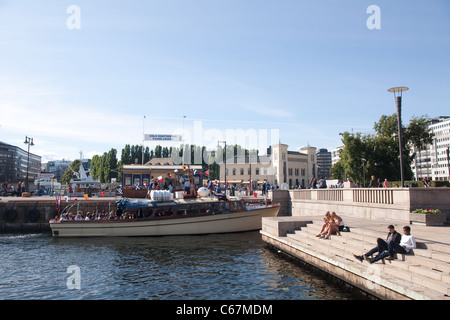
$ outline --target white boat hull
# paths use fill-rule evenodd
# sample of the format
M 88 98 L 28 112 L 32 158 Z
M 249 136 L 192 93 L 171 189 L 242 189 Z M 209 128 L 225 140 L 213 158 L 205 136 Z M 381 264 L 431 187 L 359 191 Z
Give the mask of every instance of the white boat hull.
M 230 233 L 257 230 L 261 230 L 262 220 L 263 217 L 273 217 L 278 215 L 279 205 L 258 208 L 247 211 L 192 217 L 185 217 L 128 221 L 114 220 L 109 221 L 65 222 L 51 223 L 50 226 L 54 237 L 128 237 L 151 236 L 184 235 L 193 235 L 219 233 Z

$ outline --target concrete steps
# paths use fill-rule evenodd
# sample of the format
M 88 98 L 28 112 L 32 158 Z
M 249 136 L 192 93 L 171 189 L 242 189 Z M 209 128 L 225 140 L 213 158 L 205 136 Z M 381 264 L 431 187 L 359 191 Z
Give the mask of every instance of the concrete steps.
M 384 264 L 380 261 L 374 264 L 362 263 L 354 258 L 353 254 L 361 255 L 376 246 L 376 238 L 385 238 L 387 233 L 361 228 L 351 228 L 351 232 L 341 232 L 341 235 L 332 235 L 330 240 L 322 239 L 316 237 L 322 226 L 321 222 L 316 222 L 286 235 L 289 240 L 306 249 L 317 253 L 330 262 L 361 274 L 376 276 L 379 283 L 391 286 L 406 287 L 410 296 L 419 299 L 449 299 L 450 293 L 450 247 L 439 244 L 422 242 L 417 238 L 418 246 L 412 254 L 398 255 L 398 259 L 391 261 Z

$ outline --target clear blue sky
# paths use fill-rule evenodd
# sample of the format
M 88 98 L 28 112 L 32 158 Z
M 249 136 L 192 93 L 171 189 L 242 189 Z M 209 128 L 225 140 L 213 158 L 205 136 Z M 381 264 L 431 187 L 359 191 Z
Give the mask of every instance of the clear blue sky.
M 33 152 L 42 156 L 44 162 L 50 159 L 76 159 L 81 149 L 87 158 L 115 147 L 119 154 L 124 144 L 142 144 L 142 133 L 181 133 L 184 124 L 187 140 L 194 135 L 194 121 L 200 121 L 204 145 L 212 146 L 226 137 L 226 130 L 279 130 L 279 140 L 293 150 L 306 144 L 332 149 L 340 144 L 340 132 L 353 130 L 368 133 L 381 115 L 396 113 L 394 99 L 386 90 L 394 86 L 409 86 L 403 101 L 403 118 L 406 123 L 413 115 L 450 115 L 450 1 L 446 0 L 319 0 L 136 0 L 132 1 L 80 0 L 0 0 L 0 141 L 22 146 L 26 135 L 34 138 Z M 370 30 L 365 23 L 370 16 L 366 11 L 371 4 L 381 9 L 381 29 Z M 80 7 L 80 29 L 69 30 L 66 23 L 71 15 L 65 11 L 71 4 Z

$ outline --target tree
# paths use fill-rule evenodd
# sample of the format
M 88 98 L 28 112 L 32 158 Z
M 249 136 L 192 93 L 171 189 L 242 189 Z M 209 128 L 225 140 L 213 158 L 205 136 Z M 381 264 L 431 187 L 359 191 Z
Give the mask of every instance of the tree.
M 78 177 L 74 174 L 74 170 L 75 172 L 79 172 L 80 166 L 80 160 L 74 160 L 69 167 L 70 168 L 67 168 L 62 176 L 62 184 L 69 184 L 71 179 L 74 179 Z M 71 169 L 72 167 L 72 171 Z
M 362 159 L 366 159 L 366 181 L 370 180 L 370 176 L 375 176 L 377 178 L 399 181 L 400 175 L 399 146 L 397 116 L 394 114 L 389 116 L 383 115 L 380 118 L 374 125 L 375 134 L 362 136 L 360 133 L 355 134 L 344 133 L 342 139 L 344 147 L 341 151 L 341 159 L 339 162 L 339 166 L 333 169 L 335 175 L 342 175 L 342 169 L 351 180 L 361 182 L 363 178 L 363 168 Z M 411 180 L 413 176 L 411 164 L 415 155 L 411 152 L 413 147 L 417 149 L 424 145 L 431 143 L 433 139 L 433 135 L 427 125 L 428 119 L 425 115 L 421 117 L 413 117 L 407 127 L 402 126 L 402 145 L 405 180 Z

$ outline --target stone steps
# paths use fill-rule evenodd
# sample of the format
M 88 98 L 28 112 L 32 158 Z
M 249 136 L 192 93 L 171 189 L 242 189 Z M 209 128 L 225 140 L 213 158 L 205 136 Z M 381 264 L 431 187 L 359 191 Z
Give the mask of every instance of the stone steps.
M 377 280 L 380 284 L 384 283 L 389 286 L 410 287 L 409 295 L 418 297 L 436 299 L 449 299 L 450 291 L 450 279 L 449 246 L 419 242 L 418 249 L 414 249 L 414 254 L 399 255 L 398 259 L 388 262 L 384 264 L 380 261 L 374 264 L 362 263 L 354 258 L 353 254 L 360 255 L 374 247 L 378 237 L 385 237 L 386 233 L 360 228 L 351 228 L 351 232 L 341 232 L 340 236 L 331 236 L 330 240 L 321 239 L 316 237 L 321 227 L 321 222 L 315 222 L 292 233 L 287 234 L 287 238 L 303 248 L 316 252 L 331 263 L 338 264 L 344 268 L 350 268 L 356 273 L 366 274 L 373 277 L 375 272 Z M 405 286 L 405 281 L 410 283 Z M 422 250 L 421 247 L 428 247 Z
M 404 255 L 398 255 L 401 261 L 409 260 L 410 262 L 422 264 L 433 269 L 437 269 L 443 272 L 450 272 L 450 246 L 446 246 L 434 243 L 425 243 L 416 238 L 418 248 L 412 250 L 412 253 Z M 382 233 L 372 230 L 356 228 L 351 228 L 351 232 L 341 232 L 341 236 L 331 236 L 333 240 L 339 241 L 341 237 L 346 241 L 355 247 L 355 249 L 360 249 L 361 253 L 357 253 L 360 251 L 353 252 L 356 254 L 361 254 L 371 249 L 376 246 L 376 239 L 380 237 L 385 237 L 387 233 Z M 322 226 L 315 223 L 311 224 L 307 224 L 308 228 L 305 228 L 305 231 L 317 234 L 320 230 Z

